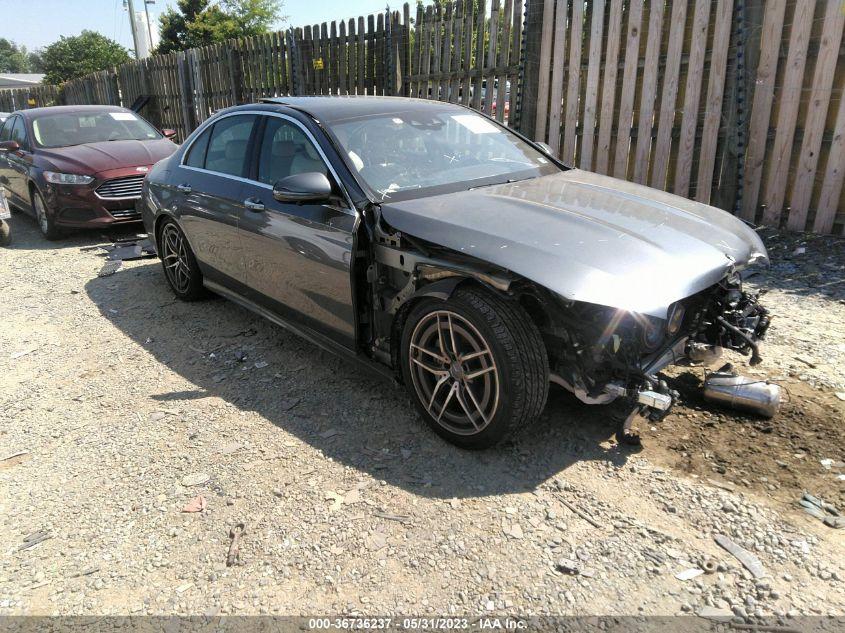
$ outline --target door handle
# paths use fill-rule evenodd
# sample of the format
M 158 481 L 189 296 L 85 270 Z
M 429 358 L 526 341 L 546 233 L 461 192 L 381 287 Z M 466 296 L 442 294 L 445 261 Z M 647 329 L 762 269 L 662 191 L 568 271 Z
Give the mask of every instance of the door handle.
M 255 198 L 247 198 L 243 203 L 246 209 L 257 212 L 265 210 L 265 206 L 263 202 Z
M 191 193 L 192 189 L 191 185 L 185 184 L 181 184 L 177 186 L 177 190 L 183 193 Z

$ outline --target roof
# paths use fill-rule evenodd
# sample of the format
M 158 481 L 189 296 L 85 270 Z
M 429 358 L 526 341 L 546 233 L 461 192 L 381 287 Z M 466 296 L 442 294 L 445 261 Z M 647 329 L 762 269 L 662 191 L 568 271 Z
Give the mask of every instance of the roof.
M 25 118 L 33 118 L 42 115 L 50 114 L 84 112 L 107 112 L 126 111 L 126 109 L 121 107 L 108 105 L 70 105 L 66 106 L 53 106 L 33 108 L 19 111 Z
M 463 107 L 457 104 L 430 100 L 399 97 L 361 96 L 303 96 L 299 97 L 279 97 L 262 99 L 262 103 L 284 105 L 304 111 L 319 120 L 329 123 L 352 119 L 370 115 L 405 114 L 415 111 L 431 111 L 432 109 L 465 111 Z
M 41 84 L 45 75 L 43 74 L 21 73 L 2 73 L 0 76 L 0 86 L 17 86 L 36 85 Z

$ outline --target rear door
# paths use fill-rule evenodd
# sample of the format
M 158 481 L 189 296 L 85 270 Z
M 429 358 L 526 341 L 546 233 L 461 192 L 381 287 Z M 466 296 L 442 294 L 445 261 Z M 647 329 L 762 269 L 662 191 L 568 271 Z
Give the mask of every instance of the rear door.
M 178 204 L 181 224 L 205 277 L 240 292 L 244 292 L 245 275 L 242 247 L 238 234 L 238 221 L 243 211 L 243 192 L 249 150 L 257 114 L 233 114 L 221 118 L 205 129 L 191 144 L 170 179 L 180 200 Z
M 284 317 L 295 320 L 353 350 L 355 339 L 350 268 L 356 215 L 343 195 L 338 181 L 310 133 L 296 120 L 286 115 L 265 116 L 256 141 L 257 162 L 244 189 L 245 207 L 240 225 L 248 281 L 253 300 Z M 312 171 L 323 172 L 333 183 L 338 196 L 325 203 L 283 203 L 273 198 L 273 184 L 289 175 Z

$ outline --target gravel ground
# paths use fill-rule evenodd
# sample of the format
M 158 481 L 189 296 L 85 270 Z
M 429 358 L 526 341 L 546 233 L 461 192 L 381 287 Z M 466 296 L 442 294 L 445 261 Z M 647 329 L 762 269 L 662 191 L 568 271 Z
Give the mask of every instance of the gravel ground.
M 771 290 L 766 302 L 777 314 L 761 371 L 789 388 L 790 404 L 770 424 L 725 411 L 709 411 L 694 395 L 695 375 L 686 370 L 673 376 L 685 399 L 661 426 L 644 429 L 644 449 L 635 453 L 614 444 L 603 409 L 581 406 L 556 390 L 542 419 L 510 444 L 477 454 L 448 446 L 423 426 L 403 391 L 221 299 L 191 304 L 174 301 L 156 260 L 129 262 L 112 277 L 96 278 L 103 259 L 87 248 L 102 241 L 96 234 L 75 235 L 55 245 L 44 242 L 27 216 L 13 217 L 14 244 L 0 253 L 4 323 L 0 346 L 0 614 L 486 614 L 727 614 L 749 622 L 772 614 L 787 623 L 798 615 L 845 613 L 844 533 L 795 510 L 795 497 L 805 488 L 841 505 L 844 403 L 834 394 L 845 391 L 845 242 L 832 238 L 768 235 L 776 265 L 754 282 Z M 757 579 L 713 540 L 722 533 L 759 557 L 767 575 Z M 238 566 L 226 567 L 230 528 L 245 523 Z M 715 571 L 682 581 L 675 574 L 713 562 Z M 199 494 L 206 500 L 204 512 L 181 512 Z

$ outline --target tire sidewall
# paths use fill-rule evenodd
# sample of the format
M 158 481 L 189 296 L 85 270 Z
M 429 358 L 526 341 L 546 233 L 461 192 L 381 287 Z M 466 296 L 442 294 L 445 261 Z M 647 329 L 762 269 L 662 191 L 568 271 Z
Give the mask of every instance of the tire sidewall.
M 510 385 L 512 368 L 500 343 L 487 320 L 471 306 L 454 296 L 446 301 L 430 298 L 425 298 L 412 308 L 404 325 L 401 340 L 401 351 L 400 358 L 403 380 L 418 410 L 428 425 L 439 435 L 448 441 L 463 448 L 472 449 L 480 449 L 492 447 L 510 432 L 510 420 L 513 410 Z M 478 330 L 491 350 L 498 371 L 499 387 L 498 407 L 491 422 L 480 432 L 469 436 L 456 434 L 443 427 L 429 414 L 416 392 L 410 369 L 410 340 L 415 327 L 427 314 L 438 310 L 447 310 L 455 313 L 466 319 Z
M 31 197 L 32 209 L 40 232 L 44 238 L 51 241 L 59 239 L 61 235 L 60 231 L 56 226 L 54 221 L 51 217 L 48 206 L 45 199 L 38 189 L 33 186 Z M 44 215 L 47 226 L 46 232 L 42 225 L 36 205 L 36 200 L 40 200 L 41 205 L 44 211 Z
M 163 272 L 168 285 L 176 296 L 180 299 L 190 301 L 204 297 L 206 293 L 204 287 L 202 279 L 202 274 L 191 246 L 181 228 L 175 220 L 168 219 L 162 222 L 158 231 L 157 244 Z M 188 265 L 191 277 L 188 289 L 182 293 L 174 286 L 168 273 L 162 252 L 162 240 L 165 229 L 170 225 L 174 226 L 177 231 L 181 234 L 186 246 Z

